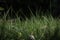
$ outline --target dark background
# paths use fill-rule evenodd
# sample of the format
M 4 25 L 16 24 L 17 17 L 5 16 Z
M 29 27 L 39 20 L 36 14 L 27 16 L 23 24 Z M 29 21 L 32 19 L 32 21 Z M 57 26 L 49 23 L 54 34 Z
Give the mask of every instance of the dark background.
M 26 15 L 27 17 L 30 16 L 30 12 L 29 8 L 30 8 L 32 12 L 33 11 L 34 16 L 35 15 L 35 11 L 38 10 L 43 11 L 44 14 L 48 9 L 49 13 L 50 11 L 53 17 L 59 17 L 60 15 L 60 0 L 0 0 L 0 7 L 2 7 L 6 10 L 2 10 L 6 12 L 11 6 L 11 10 L 12 8 L 16 13 L 18 10 L 22 11 L 18 13 L 18 16 L 22 16 L 24 18 Z M 14 19 L 15 14 L 13 11 L 12 14 L 10 9 L 9 15 L 13 17 Z M 1 9 L 0 12 L 2 12 Z M 22 12 L 23 12 L 23 13 L 22 14 Z M 3 15 L 3 14 L 2 13 L 2 15 Z

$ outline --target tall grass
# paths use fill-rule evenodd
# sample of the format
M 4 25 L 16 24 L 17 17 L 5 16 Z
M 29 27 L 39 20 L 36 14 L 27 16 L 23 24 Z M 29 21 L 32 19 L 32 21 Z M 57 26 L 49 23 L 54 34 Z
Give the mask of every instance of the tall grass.
M 26 20 L 24 21 L 20 21 L 20 18 L 19 18 L 8 20 L 5 19 L 6 17 L 6 14 L 3 18 L 3 19 L 0 19 L 0 40 L 30 40 L 30 36 L 29 38 L 30 35 L 34 36 L 35 39 L 33 40 L 58 40 L 59 39 L 60 40 L 59 36 L 60 38 L 60 19 L 54 19 L 51 15 L 47 16 L 46 15 L 44 16 L 42 15 L 41 17 L 37 15 L 38 16 L 31 16 L 31 19 L 26 18 Z M 32 11 L 31 10 L 31 12 L 32 12 Z M 4 17 L 5 17 L 5 18 L 4 18 Z

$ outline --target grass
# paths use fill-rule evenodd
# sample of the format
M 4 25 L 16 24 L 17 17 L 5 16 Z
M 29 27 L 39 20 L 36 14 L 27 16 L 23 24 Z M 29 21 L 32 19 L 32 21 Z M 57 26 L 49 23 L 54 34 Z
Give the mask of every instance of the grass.
M 59 33 L 60 33 L 60 20 L 57 21 L 57 19 L 54 19 L 52 17 L 48 17 L 48 18 L 43 16 L 42 18 L 38 19 L 37 18 L 33 18 L 31 20 L 26 20 L 26 21 L 22 22 L 19 19 L 15 19 L 15 20 L 9 20 L 8 21 L 6 20 L 4 21 L 4 20 L 0 21 L 0 38 L 1 38 L 1 40 L 28 40 L 29 35 L 31 35 L 32 32 L 34 37 L 35 37 L 36 40 L 50 40 L 51 39 L 51 37 L 55 36 L 54 34 L 55 34 L 55 30 L 56 30 L 56 28 L 58 28 L 58 31 L 57 31 L 58 33 L 56 35 L 57 35 L 56 37 L 59 36 L 60 37 L 60 34 Z M 59 27 L 59 28 L 58 28 Z
M 32 16 L 30 20 L 26 18 L 26 20 L 24 21 L 20 21 L 20 18 L 13 19 L 9 20 L 5 20 L 5 18 L 1 19 L 0 20 L 0 40 L 30 40 L 30 35 L 32 35 L 33 36 L 35 40 L 60 40 L 59 36 L 60 38 L 60 19 L 55 19 L 51 16 L 40 16 L 42 17 L 36 16 Z M 5 16 L 4 15 L 4 17 L 5 17 Z

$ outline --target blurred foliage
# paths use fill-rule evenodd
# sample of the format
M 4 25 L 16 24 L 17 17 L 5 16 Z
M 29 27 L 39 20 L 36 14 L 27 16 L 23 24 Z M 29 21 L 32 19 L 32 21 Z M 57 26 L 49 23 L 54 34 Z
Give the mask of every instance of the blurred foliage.
M 0 11 L 4 10 L 4 8 L 2 7 L 0 7 Z

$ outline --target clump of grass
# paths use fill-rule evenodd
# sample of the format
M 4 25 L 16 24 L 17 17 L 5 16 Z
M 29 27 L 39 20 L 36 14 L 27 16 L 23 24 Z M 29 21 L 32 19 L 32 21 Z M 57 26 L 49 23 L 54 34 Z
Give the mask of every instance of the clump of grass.
M 42 16 L 42 17 L 38 19 L 39 18 L 31 18 L 31 20 L 29 20 L 27 19 L 26 21 L 22 22 L 18 19 L 12 20 L 7 20 L 9 21 L 5 20 L 7 21 L 2 21 L 0 24 L 0 32 L 1 30 L 0 35 L 1 40 L 28 40 L 29 38 L 29 34 L 30 36 L 32 32 L 33 34 L 33 35 L 35 38 L 35 40 L 50 40 L 50 38 L 54 36 L 56 28 L 59 27 L 58 30 L 59 30 L 57 35 L 60 37 L 59 34 L 60 36 L 59 32 L 60 34 L 60 29 L 59 31 L 60 27 L 59 28 L 60 24 L 59 22 L 60 22 L 60 21 L 57 21 L 57 20 L 52 17 L 48 17 Z
M 0 24 L 0 39 L 3 40 L 30 40 L 32 36 L 33 38 L 34 36 L 34 40 L 54 40 L 60 39 L 59 36 L 60 38 L 60 33 L 59 35 L 60 31 L 60 19 L 54 19 L 51 15 L 47 16 L 46 15 L 44 16 L 42 15 L 41 17 L 37 15 L 38 16 L 31 16 L 31 19 L 26 18 L 26 20 L 24 21 L 20 21 L 20 18 L 19 18 L 8 20 L 5 19 L 6 17 L 5 15 L 5 18 L 3 16 L 3 19 L 1 19 Z M 31 12 L 32 12 L 32 11 L 31 10 Z M 56 35 L 56 33 L 57 33 L 57 34 Z M 55 39 L 55 38 L 56 38 L 57 39 Z

